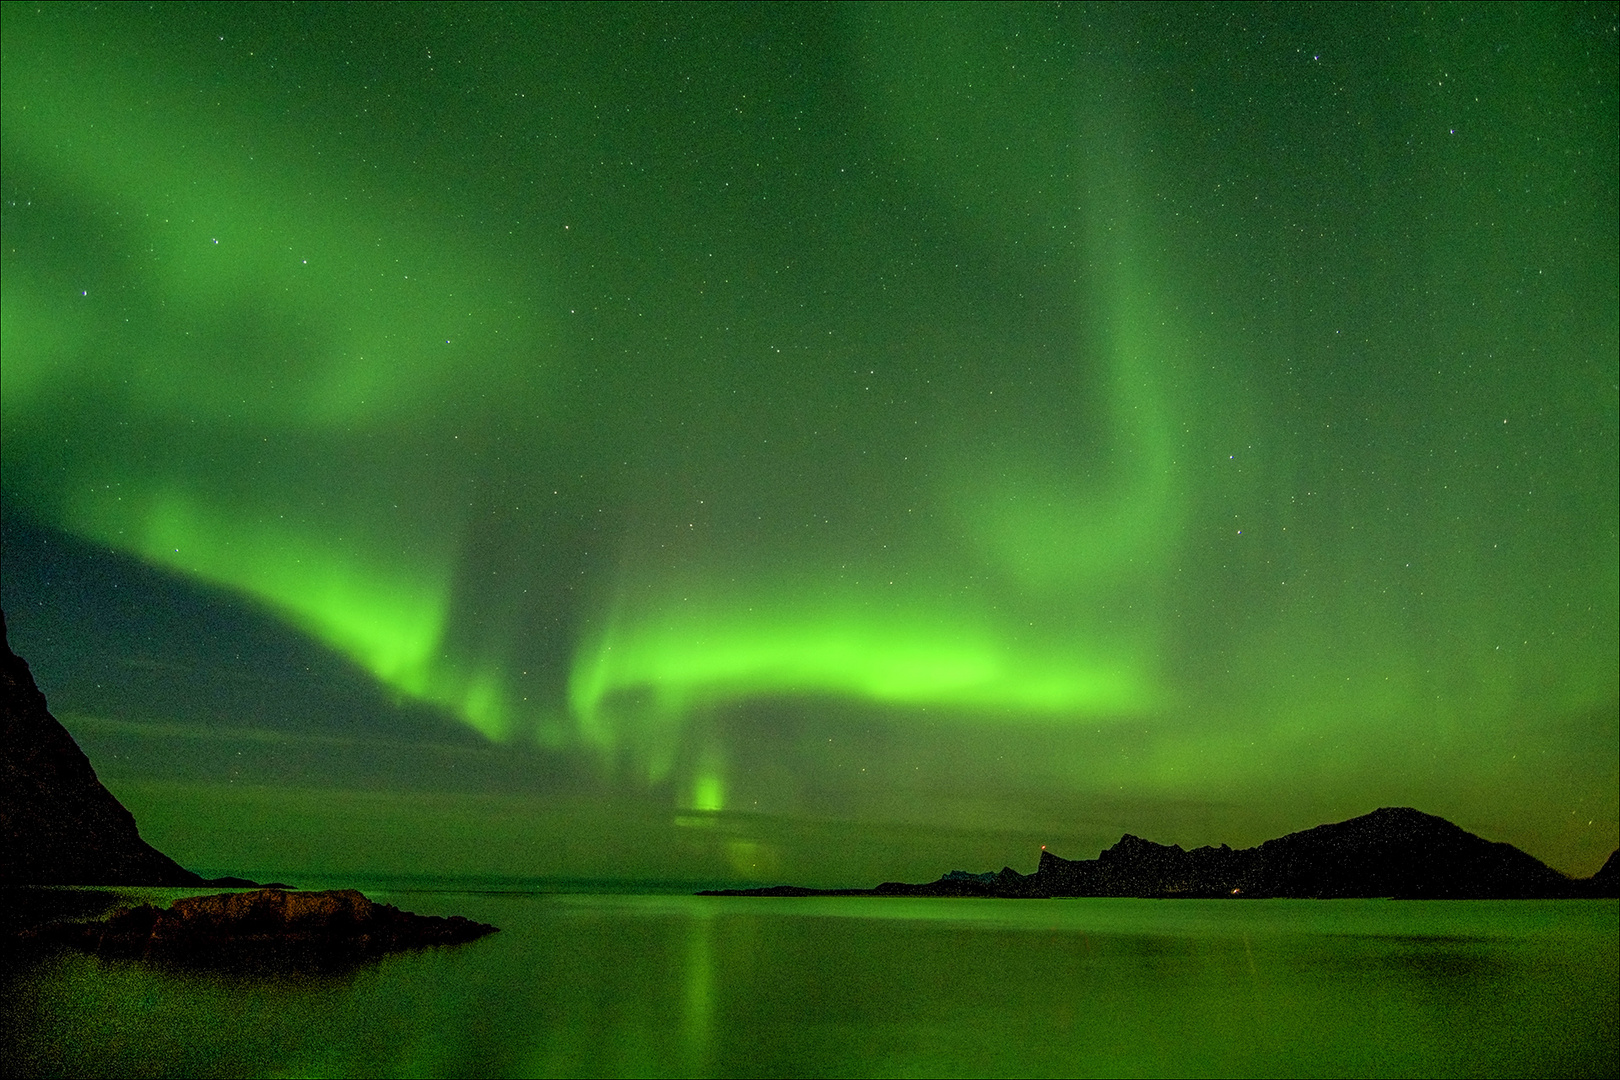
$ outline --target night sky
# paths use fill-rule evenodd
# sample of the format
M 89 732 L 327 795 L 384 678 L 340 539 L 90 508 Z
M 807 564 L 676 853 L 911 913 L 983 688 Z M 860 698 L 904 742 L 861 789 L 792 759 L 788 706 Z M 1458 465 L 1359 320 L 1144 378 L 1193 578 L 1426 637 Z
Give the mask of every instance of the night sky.
M 1244 844 L 1388 805 L 1414 805 L 1584 876 L 1616 847 L 1620 696 L 1620 133 L 1615 5 L 939 5 L 12 5 L 3 25 L 3 590 L 12 643 L 147 838 L 195 869 L 273 874 L 442 873 L 854 884 L 1034 864 L 1040 843 L 1077 859 L 1131 831 L 1162 842 Z

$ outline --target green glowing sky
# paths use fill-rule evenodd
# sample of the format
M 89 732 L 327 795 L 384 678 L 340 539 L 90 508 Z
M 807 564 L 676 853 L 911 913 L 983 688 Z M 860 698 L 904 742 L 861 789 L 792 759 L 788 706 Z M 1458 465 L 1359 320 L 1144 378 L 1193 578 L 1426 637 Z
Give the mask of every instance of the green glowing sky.
M 1165 841 L 1245 843 L 1384 805 L 1414 805 L 1587 874 L 1616 846 L 1620 633 L 1620 200 L 1615 5 L 1227 7 L 1155 6 L 94 6 L 6 4 L 3 41 L 3 472 L 6 616 L 52 703 L 153 839 L 193 865 L 230 870 L 763 877 L 832 882 L 1032 862 L 1038 842 L 1084 857 L 1125 829 Z

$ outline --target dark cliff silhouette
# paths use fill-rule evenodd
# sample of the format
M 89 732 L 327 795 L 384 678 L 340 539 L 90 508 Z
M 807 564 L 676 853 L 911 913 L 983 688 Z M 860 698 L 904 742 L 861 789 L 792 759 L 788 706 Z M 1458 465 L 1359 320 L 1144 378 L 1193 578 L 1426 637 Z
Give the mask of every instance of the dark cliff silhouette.
M 132 816 L 99 781 L 89 761 L 63 726 L 51 715 L 25 661 L 11 651 L 0 612 L 0 885 L 111 885 L 186 886 L 211 884 L 141 840 Z
M 1063 897 L 1206 898 L 1297 898 L 1522 899 L 1620 896 L 1620 877 L 1613 854 L 1593 879 L 1572 880 L 1512 845 L 1485 840 L 1439 817 L 1408 808 L 1384 808 L 1359 817 L 1286 835 L 1249 849 L 1202 847 L 1188 852 L 1177 845 L 1162 845 L 1128 834 L 1093 860 L 1066 860 L 1043 849 L 1036 872 L 1027 876 L 1008 868 L 980 875 L 955 870 L 934 882 L 919 884 L 888 882 L 871 889 L 818 890 L 791 886 L 709 892 L 713 895 L 803 896 L 834 895 L 1032 898 Z
M 1587 882 L 1590 895 L 1606 898 L 1620 897 L 1620 863 L 1616 863 L 1620 856 L 1620 850 L 1610 855 L 1598 872 Z

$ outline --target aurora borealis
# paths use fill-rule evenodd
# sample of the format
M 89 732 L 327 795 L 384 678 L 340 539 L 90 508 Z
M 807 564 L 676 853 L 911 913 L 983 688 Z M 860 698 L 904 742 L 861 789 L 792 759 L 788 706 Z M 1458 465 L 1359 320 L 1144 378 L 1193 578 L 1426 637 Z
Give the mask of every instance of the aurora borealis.
M 1616 847 L 1620 695 L 1620 134 L 1615 5 L 1437 6 L 946 5 L 88 6 L 3 7 L 3 438 L 5 614 L 51 703 L 152 839 L 184 862 L 292 875 L 305 867 L 790 878 L 812 884 L 944 871 L 937 858 L 1032 865 L 1031 844 L 1109 842 L 1125 829 L 1165 842 L 1242 844 L 1386 805 L 1413 805 L 1585 875 Z

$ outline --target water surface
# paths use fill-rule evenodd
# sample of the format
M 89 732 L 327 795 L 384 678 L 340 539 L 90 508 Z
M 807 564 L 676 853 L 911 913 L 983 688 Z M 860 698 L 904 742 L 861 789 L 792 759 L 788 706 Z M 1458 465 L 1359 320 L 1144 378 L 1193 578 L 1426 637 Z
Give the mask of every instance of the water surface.
M 1612 901 L 1525 902 L 1010 900 L 867 898 L 709 898 L 688 896 L 368 890 L 372 897 L 427 914 L 463 914 L 504 928 L 470 945 L 397 955 L 349 972 L 264 978 L 167 969 L 64 952 L 33 959 L 10 979 L 4 1002 L 5 1072 L 51 1075 L 494 1076 L 604 1075 L 1614 1075 L 1620 1062 L 1615 1023 L 1620 996 L 1620 905 Z

